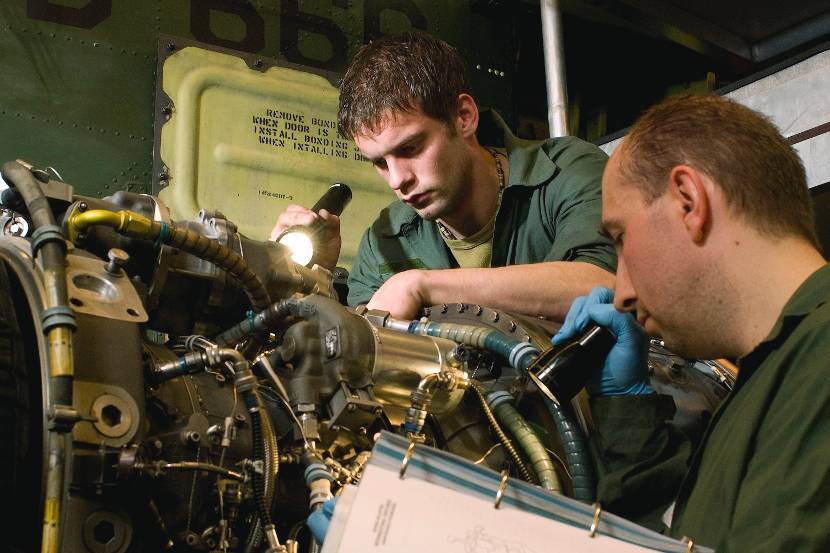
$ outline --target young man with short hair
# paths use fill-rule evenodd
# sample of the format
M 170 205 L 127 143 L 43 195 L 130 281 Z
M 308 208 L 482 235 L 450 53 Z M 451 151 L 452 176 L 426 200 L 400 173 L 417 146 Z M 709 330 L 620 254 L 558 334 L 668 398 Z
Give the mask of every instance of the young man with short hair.
M 570 136 L 537 142 L 515 138 L 495 112 L 480 111 L 470 92 L 464 64 L 454 49 L 442 41 L 421 33 L 386 37 L 362 47 L 349 66 L 340 88 L 339 129 L 343 136 L 353 138 L 363 155 L 369 158 L 400 200 L 387 207 L 364 235 L 349 280 L 349 302 L 389 311 L 394 317 L 413 318 L 423 305 L 457 302 L 485 305 L 524 314 L 562 320 L 573 299 L 597 285 L 613 285 L 615 254 L 609 241 L 599 231 L 601 204 L 600 176 L 608 158 L 597 147 Z M 338 221 L 325 213 L 323 218 L 295 206 L 279 218 L 274 234 L 293 224 L 326 223 L 331 246 L 326 262 L 333 266 L 339 250 Z
M 570 339 L 592 321 L 611 328 L 618 339 L 600 374 L 590 386 L 597 444 L 603 453 L 598 497 L 608 509 L 633 518 L 645 515 L 678 486 L 687 466 L 688 451 L 668 424 L 674 407 L 670 398 L 654 394 L 648 386 L 643 332 L 661 337 L 670 350 L 691 358 L 737 357 L 740 373 L 734 390 L 715 414 L 696 454 L 691 457 L 673 512 L 671 534 L 723 551 L 830 551 L 830 268 L 818 250 L 813 213 L 803 166 L 795 151 L 765 117 L 724 97 L 688 97 L 670 100 L 649 110 L 634 126 L 610 160 L 603 179 L 603 224 L 619 253 L 616 293 L 601 288 L 575 301 L 554 344 Z

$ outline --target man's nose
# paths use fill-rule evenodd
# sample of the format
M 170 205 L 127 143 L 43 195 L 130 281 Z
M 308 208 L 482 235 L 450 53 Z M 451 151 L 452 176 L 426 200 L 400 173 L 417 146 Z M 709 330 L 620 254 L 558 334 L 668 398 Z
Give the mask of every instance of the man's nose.
M 631 283 L 625 261 L 621 254 L 618 259 L 614 299 L 614 305 L 617 310 L 624 312 L 632 312 L 636 311 L 636 306 L 637 300 L 636 293 Z
M 388 164 L 388 183 L 392 190 L 405 192 L 408 185 L 415 179 L 409 163 L 398 161 L 390 161 Z

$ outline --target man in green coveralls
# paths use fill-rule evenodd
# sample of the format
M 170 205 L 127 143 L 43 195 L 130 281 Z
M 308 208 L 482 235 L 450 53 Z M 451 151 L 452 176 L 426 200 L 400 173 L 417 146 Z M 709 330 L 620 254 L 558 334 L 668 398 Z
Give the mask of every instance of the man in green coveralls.
M 534 143 L 514 137 L 496 112 L 480 111 L 470 93 L 464 63 L 452 47 L 428 35 L 406 34 L 383 38 L 363 47 L 350 64 L 340 88 L 339 132 L 354 139 L 362 154 L 369 158 L 398 197 L 364 234 L 349 280 L 349 303 L 388 311 L 397 318 L 413 318 L 423 305 L 457 302 L 479 304 L 525 314 L 562 320 L 573 299 L 597 285 L 612 286 L 616 255 L 608 239 L 600 233 L 601 177 L 608 156 L 594 146 L 571 136 Z M 320 224 L 326 231 L 326 252 L 315 260 L 323 266 L 333 267 L 340 252 L 339 220 L 325 212 L 319 215 L 293 205 L 279 219 L 271 236 L 295 224 Z
M 619 253 L 616 293 L 600 288 L 575 301 L 554 344 L 570 339 L 592 321 L 610 328 L 618 338 L 599 376 L 588 385 L 598 432 L 593 438 L 602 454 L 598 495 L 605 508 L 638 520 L 656 512 L 661 501 L 668 505 L 679 484 L 680 490 L 665 518 L 672 534 L 721 551 L 830 551 L 830 268 L 819 252 L 805 173 L 797 154 L 766 118 L 724 97 L 688 97 L 668 101 L 649 110 L 634 126 L 610 160 L 603 179 L 603 224 Z M 739 376 L 734 390 L 716 413 L 695 455 L 669 424 L 674 407 L 670 397 L 654 394 L 648 386 L 644 332 L 662 337 L 668 349 L 690 358 L 738 358 Z

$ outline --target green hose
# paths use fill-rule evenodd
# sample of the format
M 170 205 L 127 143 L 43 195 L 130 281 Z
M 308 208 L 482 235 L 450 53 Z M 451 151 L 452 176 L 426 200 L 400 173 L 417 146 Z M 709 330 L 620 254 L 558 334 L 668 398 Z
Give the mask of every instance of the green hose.
M 524 418 L 515 408 L 512 404 L 513 398 L 509 393 L 502 391 L 500 392 L 491 392 L 487 397 L 488 403 L 500 423 L 511 433 L 529 460 L 540 483 L 543 488 L 554 493 L 562 493 L 562 488 L 552 460 L 540 439 Z

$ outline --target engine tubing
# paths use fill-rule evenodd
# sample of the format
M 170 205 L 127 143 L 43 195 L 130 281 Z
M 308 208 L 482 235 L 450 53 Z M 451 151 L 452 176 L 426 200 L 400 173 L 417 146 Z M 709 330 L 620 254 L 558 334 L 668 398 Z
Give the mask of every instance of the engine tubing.
M 72 334 L 75 328 L 74 313 L 68 305 L 68 299 L 65 266 L 66 258 L 66 248 L 65 239 L 56 224 L 47 200 L 35 178 L 30 171 L 17 162 L 7 162 L 1 167 L 4 180 L 13 184 L 22 197 L 35 227 L 33 249 L 42 262 L 47 305 L 40 318 L 47 336 L 49 369 L 52 391 L 50 410 L 57 414 L 55 407 L 59 406 L 70 415 L 73 402 L 73 343 Z M 45 553 L 56 553 L 61 549 L 60 535 L 61 504 L 64 491 L 64 473 L 68 444 L 66 433 L 70 431 L 74 421 L 70 419 L 62 421 L 56 420 L 49 431 L 48 444 L 50 461 L 47 476 L 41 551 Z
M 562 493 L 562 488 L 552 460 L 538 436 L 512 404 L 512 396 L 506 393 L 495 392 L 487 395 L 488 402 L 497 419 L 513 436 L 529 460 L 542 488 L 555 493 Z
M 559 434 L 569 467 L 572 481 L 574 499 L 591 504 L 596 498 L 596 482 L 593 467 L 585 438 L 581 430 L 568 416 L 561 406 L 544 397 L 543 399 L 553 419 Z
M 263 471 L 268 470 L 265 466 L 265 447 L 261 417 L 262 413 L 261 403 L 255 391 L 244 393 L 246 405 L 250 414 L 253 445 L 253 458 L 255 463 L 262 467 L 262 472 L 255 468 L 251 473 L 252 484 L 258 515 L 263 527 L 272 525 L 270 510 L 266 500 L 265 476 Z

